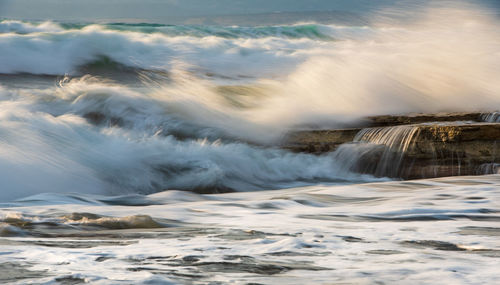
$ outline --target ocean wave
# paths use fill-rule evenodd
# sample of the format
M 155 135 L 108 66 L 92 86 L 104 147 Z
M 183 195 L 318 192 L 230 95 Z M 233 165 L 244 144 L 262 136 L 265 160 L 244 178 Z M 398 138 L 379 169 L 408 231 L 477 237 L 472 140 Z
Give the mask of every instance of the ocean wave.
M 375 28 L 325 25 L 311 23 L 280 26 L 240 27 L 234 26 L 178 26 L 155 24 L 112 23 L 108 24 L 77 24 L 48 22 L 36 23 L 7 20 L 2 20 L 0 24 L 0 48 L 4 51 L 0 56 L 0 74 L 25 73 L 55 75 L 74 74 L 86 74 L 85 66 L 103 63 L 103 58 L 108 63 L 115 63 L 132 68 L 147 70 L 159 70 L 168 71 L 174 66 L 181 64 L 206 74 L 218 74 L 230 78 L 275 76 L 285 73 L 312 56 L 327 55 L 334 46 L 337 40 L 362 39 L 376 33 Z
M 25 34 L 43 32 L 53 33 L 56 32 L 60 32 L 64 30 L 64 28 L 57 24 L 52 22 L 32 23 L 13 20 L 0 20 L 0 34 L 5 33 L 12 33 Z
M 149 34 L 134 32 L 111 31 L 97 25 L 91 25 L 78 30 L 67 30 L 60 32 L 34 33 L 24 34 L 10 33 L 0 34 L 0 46 L 2 50 L 0 72 L 5 74 L 16 73 L 49 74 L 54 75 L 79 74 L 79 67 L 99 61 L 103 57 L 130 67 L 152 70 L 169 70 L 179 63 L 209 72 L 232 76 L 259 76 L 276 73 L 286 67 L 290 68 L 298 62 L 306 59 L 307 54 L 306 50 L 316 50 L 328 42 L 320 43 L 311 39 L 291 39 L 275 37 L 230 39 L 216 36 L 197 37 L 189 36 L 169 36 L 157 33 Z
M 284 37 L 244 38 L 169 36 L 164 34 L 112 30 L 93 25 L 53 32 L 7 33 L 0 34 L 0 73 L 26 72 L 57 75 L 80 72 L 91 65 L 109 68 L 132 68 L 144 82 L 137 85 L 86 76 L 61 81 L 58 87 L 39 87 L 26 81 L 28 87 L 0 88 L 0 155 L 0 186 L 6 189 L 1 195 L 8 199 L 46 192 L 113 193 L 151 193 L 167 189 L 177 189 L 204 192 L 285 188 L 314 183 L 370 181 L 374 178 L 350 172 L 330 154 L 319 156 L 291 153 L 271 147 L 289 130 L 305 126 L 319 128 L 344 127 L 365 116 L 411 112 L 499 110 L 500 36 L 494 24 L 496 19 L 476 18 L 459 10 L 454 17 L 443 19 L 440 13 L 429 13 L 428 18 L 401 28 L 379 29 L 379 33 L 343 41 L 325 41 L 308 38 L 292 39 Z M 151 78 L 147 73 L 148 69 L 163 74 L 165 78 Z M 224 81 L 206 74 L 225 75 Z
M 249 27 L 245 26 L 196 25 L 171 25 L 151 23 L 128 23 L 124 22 L 106 23 L 67 23 L 45 22 L 27 22 L 12 20 L 4 20 L 0 22 L 0 33 L 16 33 L 23 34 L 44 32 L 51 33 L 72 30 L 81 30 L 93 26 L 105 30 L 128 32 L 135 32 L 147 34 L 157 33 L 172 37 L 179 36 L 200 37 L 198 38 L 212 36 L 231 39 L 242 38 L 254 38 L 277 37 L 293 39 L 307 38 L 311 39 L 329 41 L 333 40 L 337 37 L 353 36 L 362 32 L 366 32 L 372 30 L 368 27 L 327 25 L 314 23 L 302 23 L 286 25 L 260 26 Z
M 291 153 L 278 149 L 253 146 L 237 138 L 251 131 L 251 124 L 234 115 L 220 113 L 202 102 L 188 101 L 188 97 L 169 98 L 168 94 L 145 94 L 123 86 L 86 80 L 66 83 L 62 86 L 45 90 L 24 90 L 17 92 L 3 90 L 0 117 L 0 156 L 2 199 L 6 200 L 45 192 L 111 194 L 152 193 L 168 189 L 186 190 L 205 193 L 283 188 L 319 182 L 372 181 L 371 177 L 343 171 L 331 156 L 319 156 Z M 108 116 L 122 118 L 122 125 L 102 124 L 96 125 L 84 117 L 91 112 L 99 112 Z M 178 134 L 180 130 L 189 136 L 184 138 Z M 190 108 L 196 108 L 198 112 L 190 112 Z
M 326 65 L 330 70 L 328 77 L 337 81 L 344 76 L 347 80 L 381 81 L 383 86 L 387 80 L 399 81 L 399 88 L 418 89 L 433 89 L 428 83 L 412 82 L 413 78 L 431 72 L 427 78 L 453 85 L 448 78 L 467 75 L 463 80 L 469 85 L 490 84 L 481 79 L 482 75 L 497 72 L 499 63 L 498 46 L 498 32 L 493 28 L 498 20 L 462 11 L 445 12 L 454 16 L 444 19 L 440 16 L 443 11 L 429 11 L 427 18 L 402 25 L 392 25 L 384 22 L 363 27 L 355 27 L 313 24 L 299 24 L 283 26 L 244 27 L 220 26 L 174 26 L 155 24 L 132 24 L 126 23 L 92 24 L 33 23 L 5 20 L 0 23 L 0 63 L 0 73 L 6 74 L 21 73 L 56 75 L 82 75 L 90 72 L 86 67 L 93 65 L 124 66 L 132 69 L 170 72 L 180 66 L 202 76 L 236 79 L 282 78 L 302 72 L 303 64 L 316 65 Z M 357 69 L 361 75 L 351 73 Z M 367 82 L 361 86 L 373 83 Z

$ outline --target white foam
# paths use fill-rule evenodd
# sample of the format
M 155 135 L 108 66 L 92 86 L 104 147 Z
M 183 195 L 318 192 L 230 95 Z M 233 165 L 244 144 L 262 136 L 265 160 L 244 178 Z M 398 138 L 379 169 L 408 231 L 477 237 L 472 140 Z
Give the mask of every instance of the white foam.
M 60 26 L 52 22 L 44 22 L 37 24 L 30 23 L 12 20 L 4 20 L 0 22 L 0 33 L 14 33 L 25 34 L 32 33 L 45 32 L 50 33 L 59 32 L 63 30 Z
M 5 198 L 11 198 L 46 192 L 119 193 L 135 192 L 148 193 L 168 188 L 228 187 L 243 190 L 296 186 L 307 181 L 325 181 L 345 178 L 349 181 L 363 181 L 368 178 L 346 172 L 330 155 L 317 157 L 249 146 L 246 142 L 275 145 L 285 131 L 300 125 L 339 127 L 367 115 L 413 112 L 460 111 L 499 109 L 500 36 L 494 27 L 497 20 L 477 16 L 464 10 L 449 10 L 432 9 L 427 17 L 397 28 L 368 27 L 378 32 L 337 42 L 273 37 L 228 39 L 214 36 L 204 37 L 177 36 L 108 30 L 98 25 L 54 32 L 21 34 L 9 33 L 0 35 L 1 60 L 0 72 L 22 72 L 60 74 L 74 71 L 80 66 L 104 55 L 122 64 L 149 69 L 169 70 L 169 80 L 150 86 L 134 87 L 110 83 L 86 77 L 64 83 L 61 88 L 1 90 L 0 131 L 5 159 L 0 162 L 5 175 Z M 225 86 L 196 72 L 196 68 L 229 76 L 250 75 L 255 79 L 235 87 L 239 80 L 227 80 L 234 86 Z M 102 125 L 94 126 L 83 118 L 90 113 L 99 114 L 105 119 Z
M 98 25 L 94 25 L 75 30 L 66 30 L 52 33 L 18 34 L 9 33 L 0 35 L 0 46 L 4 52 L 0 56 L 1 65 L 0 73 L 25 73 L 62 75 L 67 74 L 78 74 L 78 67 L 98 60 L 102 57 L 106 57 L 116 62 L 136 68 L 168 70 L 177 62 L 181 61 L 194 66 L 207 72 L 228 76 L 251 76 L 275 74 L 285 67 L 290 68 L 299 61 L 305 59 L 305 51 L 318 48 L 318 42 L 310 39 L 293 40 L 274 37 L 255 39 L 238 38 L 234 39 L 227 39 L 214 36 L 201 37 L 177 36 L 172 37 L 158 33 L 150 34 L 135 32 L 124 32 L 108 30 Z
M 187 199 L 177 199 L 175 204 L 139 206 L 135 207 L 85 204 L 51 204 L 35 206 L 21 203 L 15 209 L 18 214 L 10 214 L 12 224 L 19 220 L 38 221 L 16 234 L 16 228 L 11 225 L 3 240 L 0 262 L 13 262 L 30 270 L 50 271 L 50 275 L 39 274 L 23 281 L 54 282 L 55 278 L 72 275 L 93 282 L 124 284 L 150 282 L 153 274 L 160 272 L 161 279 L 154 279 L 159 283 L 166 282 L 171 278 L 173 283 L 194 282 L 183 274 L 199 274 L 198 283 L 218 282 L 227 283 L 321 283 L 333 281 L 347 283 L 369 283 L 375 280 L 408 283 L 430 283 L 440 280 L 444 283 L 494 283 L 497 277 L 493 264 L 499 251 L 497 213 L 486 211 L 496 207 L 499 196 L 500 175 L 467 177 L 326 187 L 319 185 L 309 187 L 262 192 L 210 195 L 194 200 L 186 193 Z M 161 229 L 118 229 L 102 231 L 85 227 L 86 219 L 72 224 L 75 228 L 60 228 L 57 234 L 62 235 L 67 231 L 70 235 L 49 238 L 31 235 L 47 231 L 43 223 L 54 224 L 63 214 L 76 212 L 113 217 L 112 222 L 129 221 L 132 214 L 148 215 L 155 221 L 175 219 L 176 227 Z M 273 266 L 297 269 L 277 274 L 263 274 Z M 252 272 L 238 271 L 245 266 L 260 265 L 259 271 Z M 0 220 L 4 221 L 8 215 L 2 215 L 12 209 L 0 209 Z M 176 196 L 181 197 L 183 192 L 175 192 Z
M 2 199 L 7 200 L 45 192 L 121 194 L 130 193 L 150 193 L 167 189 L 207 189 L 232 189 L 244 191 L 295 186 L 317 181 L 363 181 L 370 178 L 344 171 L 331 157 L 288 153 L 282 150 L 259 148 L 237 141 L 224 133 L 242 134 L 252 129 L 236 123 L 224 123 L 223 118 L 231 119 L 231 115 L 220 113 L 207 107 L 206 114 L 199 111 L 194 118 L 180 98 L 155 97 L 124 86 L 84 80 L 68 83 L 64 86 L 42 90 L 23 90 L 16 92 L 6 92 L 1 102 L 0 123 L 2 160 L 0 164 Z M 119 127 L 104 125 L 95 127 L 82 117 L 89 112 L 99 112 L 107 116 L 120 118 L 123 125 Z M 178 128 L 192 137 L 186 140 L 180 140 L 172 135 Z M 214 139 L 205 139 L 209 134 Z M 220 136 L 223 140 L 216 140 Z

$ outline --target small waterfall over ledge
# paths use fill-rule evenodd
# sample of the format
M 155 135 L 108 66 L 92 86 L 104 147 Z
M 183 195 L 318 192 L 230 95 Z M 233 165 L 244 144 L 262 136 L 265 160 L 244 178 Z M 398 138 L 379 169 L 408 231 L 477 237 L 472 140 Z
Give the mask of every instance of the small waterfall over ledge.
M 490 113 L 485 113 L 481 114 L 481 120 L 485 122 L 496 123 L 500 123 L 500 112 L 494 112 Z
M 500 125 L 482 123 L 461 125 L 454 123 L 422 123 L 424 124 L 403 125 L 399 126 L 366 128 L 359 131 L 355 136 L 352 142 L 340 145 L 333 153 L 334 158 L 351 171 L 375 175 L 381 177 L 388 177 L 410 179 L 459 175 L 492 174 L 499 173 L 500 145 Z
M 335 159 L 339 160 L 348 168 L 353 171 L 372 174 L 378 176 L 400 177 L 401 173 L 401 167 L 405 159 L 405 153 L 415 145 L 415 139 L 419 134 L 419 129 L 418 125 L 403 125 L 401 126 L 368 128 L 362 129 L 355 137 L 352 143 L 347 143 L 340 146 L 334 153 Z
M 479 173 L 477 174 L 500 174 L 500 163 L 486 163 L 481 165 L 480 164 L 478 171 Z
M 298 130 L 289 134 L 283 139 L 282 147 L 295 152 L 306 152 L 320 155 L 327 153 L 343 167 L 351 171 L 383 177 L 410 179 L 465 175 L 500 174 L 500 112 L 475 112 L 473 113 L 452 113 L 405 115 L 389 115 L 370 117 L 362 123 L 371 127 L 361 128 Z

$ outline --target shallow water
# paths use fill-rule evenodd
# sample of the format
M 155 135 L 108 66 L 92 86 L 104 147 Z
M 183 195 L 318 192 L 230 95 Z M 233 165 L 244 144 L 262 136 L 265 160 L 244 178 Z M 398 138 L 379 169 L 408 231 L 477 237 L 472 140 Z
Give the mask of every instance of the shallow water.
M 440 281 L 449 284 L 477 284 L 494 283 L 496 279 L 496 265 L 500 256 L 500 204 L 500 175 L 449 178 L 339 186 L 318 185 L 292 189 L 245 193 L 202 195 L 186 192 L 170 191 L 144 196 L 110 196 L 47 194 L 37 195 L 1 206 L 0 219 L 0 267 L 5 268 L 0 281 L 24 284 L 28 282 L 53 284 L 65 280 L 102 284 L 159 283 L 165 282 L 194 284 L 221 283 L 299 284 L 308 283 L 426 283 Z

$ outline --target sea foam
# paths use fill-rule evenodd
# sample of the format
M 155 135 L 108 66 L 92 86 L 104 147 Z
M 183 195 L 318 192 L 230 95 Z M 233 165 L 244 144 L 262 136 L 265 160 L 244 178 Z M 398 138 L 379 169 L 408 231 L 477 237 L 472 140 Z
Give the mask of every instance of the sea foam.
M 363 116 L 410 112 L 466 111 L 494 111 L 500 109 L 499 85 L 500 37 L 494 25 L 499 21 L 471 9 L 432 8 L 422 17 L 395 24 L 376 18 L 370 26 L 349 28 L 330 25 L 316 26 L 329 38 L 314 36 L 292 37 L 276 31 L 258 36 L 193 35 L 188 32 L 178 35 L 161 32 L 146 32 L 130 27 L 119 29 L 104 25 L 67 26 L 51 23 L 1 22 L 3 32 L 0 36 L 2 84 L 0 122 L 2 160 L 0 164 L 4 200 L 45 192 L 114 193 L 151 193 L 167 189 L 193 190 L 198 192 L 271 189 L 326 182 L 336 183 L 370 181 L 374 179 L 348 171 L 330 154 L 319 156 L 291 153 L 273 148 L 287 131 L 299 128 L 338 128 L 352 125 Z M 81 76 L 95 61 L 132 70 L 139 82 L 114 82 L 105 76 Z M 57 86 L 40 87 L 24 78 L 27 87 L 11 86 L 15 73 L 67 75 Z

